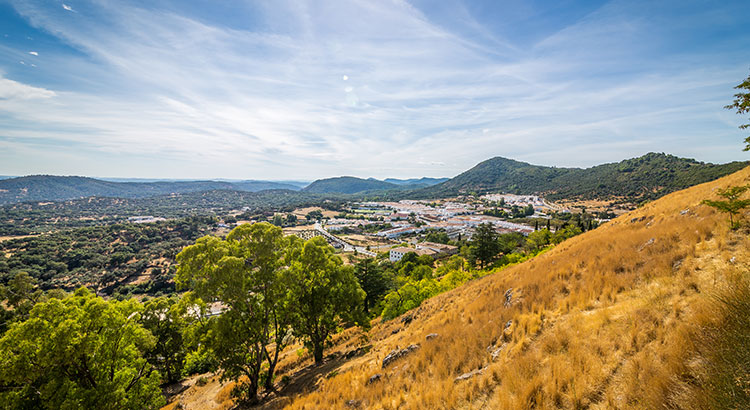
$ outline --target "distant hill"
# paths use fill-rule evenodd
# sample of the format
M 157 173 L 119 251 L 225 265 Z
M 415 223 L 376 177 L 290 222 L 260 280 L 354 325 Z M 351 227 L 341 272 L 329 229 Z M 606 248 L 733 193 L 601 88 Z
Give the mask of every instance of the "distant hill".
M 717 165 L 660 153 L 650 153 L 640 157 L 584 169 L 576 168 L 560 168 L 534 165 L 505 158 L 497 157 L 484 161 L 467 171 L 443 183 L 415 191 L 410 196 L 420 198 L 455 195 L 462 193 L 474 192 L 481 193 L 490 191 L 523 194 L 542 194 L 551 199 L 575 198 L 590 199 L 597 199 L 621 197 L 626 200 L 636 202 L 658 198 L 668 193 L 722 177 L 748 166 L 749 162 L 735 162 Z
M 402 179 L 388 178 L 383 181 L 390 183 L 398 185 L 420 186 L 430 186 L 445 182 L 451 178 L 434 178 L 424 177 L 422 178 Z
M 28 201 L 53 201 L 66 200 L 92 196 L 126 198 L 142 198 L 177 193 L 196 192 L 214 190 L 233 190 L 255 192 L 263 190 L 278 189 L 299 190 L 299 187 L 293 185 L 266 181 L 255 181 L 251 180 L 235 182 L 217 181 L 170 181 L 148 182 L 114 182 L 85 177 L 67 176 L 36 175 L 0 180 L 0 205 Z
M 370 191 L 381 191 L 386 190 L 401 189 L 402 186 L 395 184 L 374 179 L 365 179 L 348 176 L 339 177 L 316 180 L 302 190 L 305 192 L 314 193 L 333 193 L 352 194 Z

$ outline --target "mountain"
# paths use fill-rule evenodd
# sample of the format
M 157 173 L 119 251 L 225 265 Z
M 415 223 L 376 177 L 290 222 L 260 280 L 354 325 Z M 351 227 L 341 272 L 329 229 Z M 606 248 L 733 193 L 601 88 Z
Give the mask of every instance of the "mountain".
M 542 194 L 551 199 L 576 198 L 591 199 L 619 198 L 637 202 L 654 199 L 674 191 L 712 180 L 730 174 L 748 166 L 749 162 L 734 162 L 726 164 L 711 164 L 660 153 L 650 153 L 641 157 L 625 160 L 618 163 L 605 164 L 584 169 L 578 168 L 560 168 L 534 165 L 505 158 L 497 157 L 484 161 L 467 171 L 443 183 L 419 190 L 414 191 L 412 196 L 422 198 L 453 195 L 470 192 L 501 192 L 523 194 Z
M 316 193 L 332 193 L 353 194 L 371 191 L 382 191 L 387 190 L 402 189 L 403 187 L 399 185 L 374 179 L 365 179 L 347 176 L 333 178 L 321 179 L 315 181 L 303 189 L 303 192 Z
M 383 181 L 390 183 L 398 185 L 421 186 L 430 186 L 438 184 L 449 180 L 449 178 L 437 178 L 421 177 L 423 178 L 402 179 L 388 178 Z
M 0 180 L 0 205 L 4 204 L 28 201 L 53 201 L 66 200 L 92 196 L 124 198 L 142 198 L 177 193 L 196 192 L 214 190 L 234 190 L 254 192 L 263 190 L 278 189 L 299 190 L 299 187 L 293 185 L 267 181 L 255 181 L 251 180 L 234 182 L 216 181 L 170 181 L 148 182 L 114 182 L 85 177 L 68 176 L 36 175 Z

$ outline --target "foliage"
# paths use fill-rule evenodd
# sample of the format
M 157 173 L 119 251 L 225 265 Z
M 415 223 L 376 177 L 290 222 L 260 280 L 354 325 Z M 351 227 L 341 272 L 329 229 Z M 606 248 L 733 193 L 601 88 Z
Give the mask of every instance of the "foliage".
M 750 113 L 750 75 L 743 82 L 734 88 L 738 90 L 748 90 L 746 91 L 742 91 L 734 95 L 735 98 L 731 104 L 724 107 L 727 109 L 736 110 L 736 114 L 745 114 Z M 744 151 L 750 151 L 750 135 L 745 140 L 746 147 L 745 145 Z M 739 129 L 746 129 L 750 128 L 750 123 L 746 124 L 739 125 Z
M 0 242 L 0 283 L 6 283 L 18 272 L 25 272 L 38 281 L 42 289 L 60 288 L 70 290 L 80 286 L 90 286 L 103 294 L 118 294 L 143 293 L 155 295 L 161 292 L 171 292 L 175 288 L 171 282 L 171 268 L 178 252 L 208 230 L 213 222 L 212 218 L 192 217 L 186 219 L 145 224 L 119 224 L 97 227 L 90 227 Z M 150 281 L 136 285 L 128 284 L 133 278 L 150 275 Z M 3 251 L 13 254 L 8 258 L 2 256 Z
M 393 276 L 382 267 L 372 258 L 366 258 L 358 262 L 355 266 L 355 275 L 360 286 L 365 293 L 365 297 L 363 301 L 363 306 L 365 313 L 369 313 L 371 309 L 375 307 L 377 302 L 381 300 L 383 297 L 393 285 L 394 280 Z
M 88 409 L 102 408 L 104 404 L 111 409 L 158 409 L 164 402 L 159 386 L 160 376 L 143 355 L 154 346 L 156 339 L 136 321 L 142 307 L 136 302 L 107 302 L 82 288 L 73 295 L 63 300 L 54 299 L 34 305 L 28 320 L 13 324 L 0 341 L 0 400 L 9 408 Z
M 341 259 L 335 255 L 332 247 L 321 237 L 315 237 L 305 242 L 294 236 L 290 236 L 291 242 L 287 257 L 289 267 L 287 284 L 290 298 L 294 302 L 289 305 L 293 319 L 293 330 L 296 335 L 303 338 L 312 351 L 316 364 L 322 362 L 324 346 L 329 337 L 344 320 L 366 327 L 369 325 L 362 309 L 366 293 L 361 289 L 351 266 L 343 266 Z
M 183 367 L 187 353 L 183 341 L 183 330 L 186 325 L 182 314 L 179 310 L 176 297 L 159 297 L 145 303 L 141 317 L 140 322 L 145 329 L 149 330 L 156 339 L 154 347 L 146 351 L 145 358 L 162 374 L 164 382 L 173 383 L 181 379 L 183 372 Z
M 191 296 L 204 301 L 219 301 L 224 308 L 221 314 L 211 321 L 208 342 L 215 355 L 222 370 L 222 378 L 237 380 L 244 375 L 248 380 L 237 385 L 242 397 L 250 402 L 256 402 L 261 381 L 265 380 L 270 388 L 280 351 L 285 347 L 285 338 L 290 322 L 290 314 L 283 272 L 281 268 L 285 241 L 280 228 L 263 222 L 251 225 L 242 225 L 232 230 L 225 240 L 214 237 L 203 237 L 194 244 L 185 248 L 177 257 L 179 264 L 176 279 L 179 286 L 190 289 Z M 263 363 L 268 365 L 264 370 Z
M 729 214 L 731 228 L 735 229 L 739 226 L 739 222 L 735 223 L 734 217 L 740 213 L 740 211 L 750 206 L 750 199 L 741 200 L 740 198 L 750 187 L 750 186 L 747 185 L 743 186 L 734 186 L 719 190 L 718 195 L 726 199 L 718 201 L 710 200 L 704 200 L 702 203 L 718 210 Z
M 492 262 L 500 251 L 500 245 L 498 241 L 498 235 L 494 227 L 491 223 L 485 223 L 477 226 L 471 241 L 470 249 L 472 261 L 473 263 L 479 262 L 480 269 L 484 269 L 484 267 L 492 263 Z

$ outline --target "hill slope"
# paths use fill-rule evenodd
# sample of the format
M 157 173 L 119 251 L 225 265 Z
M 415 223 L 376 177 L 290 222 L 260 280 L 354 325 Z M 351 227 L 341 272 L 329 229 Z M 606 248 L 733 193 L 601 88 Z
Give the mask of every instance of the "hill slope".
M 735 162 L 721 165 L 709 164 L 665 154 L 650 153 L 641 157 L 625 160 L 618 163 L 605 164 L 585 169 L 538 166 L 499 157 L 487 160 L 448 181 L 414 192 L 420 197 L 442 196 L 474 191 L 497 191 L 524 194 L 544 194 L 551 199 L 575 198 L 590 199 L 601 199 L 619 197 L 635 202 L 657 198 L 666 194 L 727 175 L 747 166 L 748 162 Z
M 746 232 L 729 231 L 726 217 L 701 204 L 702 199 L 716 197 L 715 189 L 750 183 L 750 167 L 729 176 L 668 195 L 586 233 L 573 238 L 527 262 L 501 270 L 426 301 L 422 306 L 390 322 L 376 323 L 364 338 L 353 328 L 336 337 L 328 361 L 318 368 L 304 366 L 310 361 L 300 361 L 296 345 L 284 353 L 282 369 L 291 379 L 297 395 L 281 397 L 264 408 L 501 409 L 566 409 L 707 408 L 702 395 L 712 379 L 711 348 L 702 350 L 702 343 L 720 340 L 725 316 L 716 308 L 717 298 L 738 275 L 745 275 L 750 261 L 750 240 Z M 381 361 L 393 350 L 416 344 L 421 346 L 384 369 Z M 184 409 L 194 408 L 192 401 L 201 396 L 201 387 L 193 386 L 180 399 Z M 201 402 L 226 403 L 230 386 L 218 388 L 213 380 L 210 387 L 221 392 Z M 747 363 L 735 363 L 740 379 L 728 378 L 730 386 L 748 379 Z
M 85 177 L 67 176 L 37 175 L 0 180 L 0 205 L 4 204 L 28 201 L 56 201 L 95 196 L 102 197 L 131 198 L 141 198 L 176 193 L 196 192 L 214 190 L 234 190 L 254 192 L 271 189 L 281 189 L 298 190 L 299 188 L 292 185 L 266 181 L 244 181 L 234 182 L 212 181 L 172 181 L 150 182 L 114 182 Z
M 347 176 L 333 178 L 321 179 L 315 181 L 303 189 L 304 192 L 315 193 L 332 193 L 353 194 L 361 192 L 372 191 L 400 189 L 401 186 L 373 179 L 365 179 Z

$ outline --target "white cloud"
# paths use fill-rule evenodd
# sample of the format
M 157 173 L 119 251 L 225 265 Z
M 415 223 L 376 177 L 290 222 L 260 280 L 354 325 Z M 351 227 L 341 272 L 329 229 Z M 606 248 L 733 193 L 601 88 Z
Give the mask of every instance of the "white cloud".
M 40 90 L 55 96 L 44 101 L 0 103 L 0 108 L 14 116 L 18 128 L 6 134 L 31 141 L 52 138 L 71 142 L 101 153 L 117 153 L 123 164 L 151 155 L 160 157 L 160 162 L 146 161 L 142 176 L 308 178 L 345 174 L 382 177 L 443 176 L 458 173 L 491 156 L 500 155 L 559 165 L 586 165 L 643 153 L 650 149 L 673 151 L 705 141 L 708 125 L 726 102 L 721 100 L 744 72 L 697 64 L 708 60 L 682 55 L 677 62 L 664 55 L 647 70 L 613 78 L 608 75 L 612 66 L 629 64 L 644 43 L 625 16 L 617 18 L 603 10 L 544 39 L 524 51 L 497 37 L 486 43 L 461 36 L 433 23 L 407 2 L 331 1 L 302 2 L 288 0 L 261 2 L 256 16 L 263 20 L 263 31 L 227 27 L 172 12 L 148 10 L 126 3 L 92 2 L 88 10 L 98 17 L 72 22 L 34 1 L 19 1 L 16 8 L 33 23 L 86 54 L 86 58 L 48 56 L 61 78 L 110 92 Z M 618 143 L 617 148 L 604 150 L 596 147 Z M 214 174 L 186 175 L 191 172 L 210 172 Z M 655 130 L 670 135 L 660 139 Z
M 67 11 L 73 11 L 72 7 L 68 5 L 63 3 L 61 7 Z
M 39 55 L 38 52 L 34 51 L 30 51 L 29 54 L 32 55 L 37 56 Z
M 55 92 L 47 89 L 30 86 L 19 82 L 0 77 L 0 100 L 16 100 L 45 99 L 54 97 L 56 94 Z

